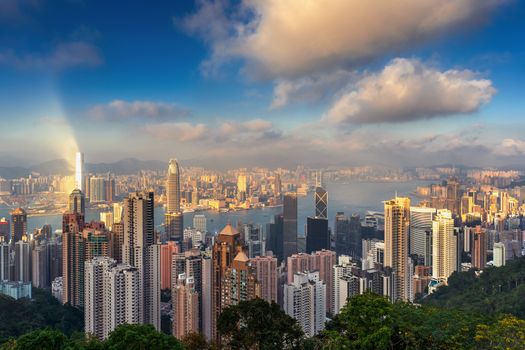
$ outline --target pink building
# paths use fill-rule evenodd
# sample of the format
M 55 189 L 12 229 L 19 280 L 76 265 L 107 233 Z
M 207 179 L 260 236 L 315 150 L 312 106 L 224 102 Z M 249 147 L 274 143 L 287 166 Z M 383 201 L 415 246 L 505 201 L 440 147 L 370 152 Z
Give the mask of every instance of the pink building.
M 172 335 L 180 339 L 189 333 L 195 332 L 199 332 L 199 296 L 194 287 L 194 281 L 192 277 L 188 277 L 184 274 L 180 274 L 178 277 L 178 281 L 172 290 L 172 304 L 173 314 Z
M 278 302 L 277 289 L 277 258 L 272 256 L 258 256 L 250 260 L 252 265 L 256 271 L 256 278 L 260 285 L 261 293 L 261 298 L 265 300 L 270 303 L 273 302 Z
M 169 241 L 161 246 L 161 289 L 172 289 L 171 269 L 172 255 L 179 252 L 179 248 L 176 242 L 172 241 Z

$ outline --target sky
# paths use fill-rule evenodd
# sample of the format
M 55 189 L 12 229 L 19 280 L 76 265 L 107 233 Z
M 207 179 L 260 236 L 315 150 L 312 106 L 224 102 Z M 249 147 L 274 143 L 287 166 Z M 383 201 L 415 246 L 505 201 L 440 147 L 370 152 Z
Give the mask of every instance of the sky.
M 347 166 L 358 165 L 425 166 L 444 164 L 479 166 L 512 166 L 525 164 L 525 2 L 517 0 L 329 0 L 202 0 L 192 1 L 0 0 L 0 166 L 28 165 L 59 158 L 73 159 L 73 152 L 83 150 L 87 162 L 108 162 L 130 157 L 161 160 L 176 158 L 183 162 L 214 167 L 255 166 Z

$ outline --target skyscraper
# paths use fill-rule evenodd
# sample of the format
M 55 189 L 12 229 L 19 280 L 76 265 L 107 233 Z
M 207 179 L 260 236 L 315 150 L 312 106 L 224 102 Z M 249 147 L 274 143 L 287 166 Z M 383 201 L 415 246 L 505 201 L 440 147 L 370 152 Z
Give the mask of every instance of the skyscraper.
M 84 192 L 84 175 L 85 177 L 84 170 L 84 154 L 81 152 L 77 152 L 76 155 L 75 179 L 75 189 L 79 189 L 80 191 Z
M 85 325 L 85 333 L 92 335 L 102 340 L 108 337 L 109 333 L 119 325 L 124 324 L 138 324 L 142 322 L 139 305 L 140 301 L 140 276 L 137 269 L 128 265 L 117 265 L 116 261 L 107 257 L 97 257 L 85 263 L 85 305 L 84 309 Z
M 294 192 L 288 192 L 284 194 L 283 213 L 283 259 L 285 259 L 293 254 L 297 253 L 297 194 Z
M 11 213 L 11 238 L 12 242 L 17 242 L 22 239 L 22 238 L 27 232 L 27 215 L 24 209 L 20 208 L 15 208 Z
M 84 215 L 77 213 L 65 213 L 63 216 L 62 234 L 63 262 L 63 303 L 68 303 L 73 306 L 78 307 L 83 307 L 84 303 L 84 272 L 85 254 L 84 239 L 82 235 L 82 231 L 84 226 Z
M 256 274 L 256 279 L 260 285 L 261 291 L 261 298 L 265 300 L 270 303 L 273 302 L 278 303 L 277 292 L 277 285 L 278 281 L 277 274 L 277 258 L 272 256 L 259 256 L 251 259 L 251 265 L 255 268 Z
M 8 281 L 12 280 L 11 267 L 11 246 L 9 243 L 0 241 L 0 281 Z
M 169 241 L 161 245 L 161 267 L 160 265 L 161 273 L 161 289 L 171 289 L 173 285 L 172 284 L 172 256 L 180 251 L 179 250 L 177 243 L 173 241 Z
M 197 230 L 204 234 L 206 234 L 207 230 L 207 219 L 205 215 L 200 214 L 196 214 L 193 218 L 193 227 Z
M 279 214 L 274 216 L 273 223 L 268 223 L 266 227 L 266 250 L 271 251 L 277 258 L 279 262 L 283 260 L 283 214 Z
M 48 252 L 49 252 L 46 240 L 40 243 L 36 240 L 35 245 L 32 251 L 32 280 L 33 286 L 40 288 L 47 288 L 51 286 L 50 273 L 49 259 Z
M 80 214 L 85 215 L 85 198 L 83 192 L 77 188 L 73 190 L 71 194 L 69 195 L 68 206 L 68 212 L 71 213 L 76 213 Z
M 329 250 L 331 245 L 331 241 L 329 232 L 328 227 L 328 219 L 321 217 L 307 217 L 306 236 L 306 253 L 311 253 L 320 250 L 325 249 Z
M 503 266 L 506 264 L 505 245 L 506 244 L 499 242 L 495 242 L 493 248 L 493 262 L 494 266 L 499 267 Z
M 3 217 L 0 220 L 0 241 L 9 242 L 10 240 L 10 221 Z
M 457 239 L 454 233 L 454 222 L 451 211 L 444 209 L 438 211 L 433 221 L 432 238 L 433 251 L 432 256 L 432 277 L 437 280 L 446 281 L 451 274 L 456 271 L 457 263 Z
M 324 218 L 326 219 L 329 216 L 327 216 L 328 194 L 326 190 L 322 187 L 318 186 L 315 190 L 315 217 Z
M 155 244 L 156 240 L 154 229 L 154 196 L 153 192 L 136 192 L 131 194 L 124 200 L 124 222 L 123 263 L 136 267 L 139 270 L 141 298 L 139 305 L 144 323 L 151 324 L 159 331 L 160 327 L 160 245 Z
M 226 270 L 223 275 L 223 279 L 221 285 L 222 308 L 229 306 L 237 305 L 239 302 L 253 299 L 260 296 L 260 287 L 256 279 L 256 274 L 254 269 L 251 265 L 248 257 L 240 246 L 231 264 Z
M 350 250 L 349 234 L 350 228 L 350 223 L 348 217 L 342 212 L 337 212 L 334 225 L 335 227 L 335 248 L 337 255 L 348 255 Z
M 385 267 L 391 267 L 393 271 L 393 291 L 392 300 L 407 300 L 412 297 L 409 295 L 410 285 L 408 261 L 408 239 L 409 227 L 410 199 L 405 197 L 397 197 L 384 203 L 385 229 Z
M 476 226 L 472 233 L 472 267 L 482 270 L 485 268 L 487 256 L 487 247 L 486 236 L 487 234 L 485 229 L 481 228 L 481 226 Z
M 167 201 L 165 219 L 166 235 L 169 240 L 182 241 L 183 237 L 183 217 L 180 206 L 180 169 L 176 159 L 170 159 L 168 169 L 166 184 L 166 193 Z
M 14 256 L 14 272 L 15 272 L 13 280 L 19 282 L 32 282 L 32 254 L 31 247 L 30 243 L 24 239 L 17 241 L 14 245 L 14 249 L 15 253 Z
M 173 286 L 172 295 L 173 323 L 172 335 L 180 339 L 191 332 L 198 333 L 199 331 L 199 296 L 194 287 L 194 281 L 193 277 L 186 277 L 186 274 L 183 273 L 178 276 L 176 284 Z
M 96 177 L 94 176 L 90 178 L 90 196 L 89 198 L 91 203 L 97 203 L 106 201 L 106 182 L 105 178 L 101 177 Z
M 410 255 L 417 255 L 420 262 L 427 266 L 432 266 L 432 230 L 433 225 L 432 222 L 436 213 L 436 209 L 425 207 L 410 207 Z

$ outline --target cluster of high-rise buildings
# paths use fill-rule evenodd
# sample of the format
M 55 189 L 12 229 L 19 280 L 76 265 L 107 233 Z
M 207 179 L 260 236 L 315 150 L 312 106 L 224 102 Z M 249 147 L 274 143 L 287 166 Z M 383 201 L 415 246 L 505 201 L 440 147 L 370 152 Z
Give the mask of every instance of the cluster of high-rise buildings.
M 314 209 L 306 221 L 303 236 L 298 229 L 298 187 L 286 186 L 283 190 L 279 176 L 272 177 L 271 190 L 283 211 L 265 225 L 249 223 L 229 223 L 216 234 L 209 232 L 206 215 L 195 214 L 191 223 L 184 221 L 181 170 L 176 160 L 170 159 L 164 181 L 165 194 L 164 232 L 157 232 L 154 223 L 155 199 L 154 190 L 131 191 L 120 201 L 113 200 L 112 210 L 101 213 L 101 221 L 86 222 L 86 191 L 89 186 L 92 200 L 99 180 L 86 182 L 81 154 L 77 156 L 76 187 L 69 195 L 67 210 L 62 216 L 62 230 L 53 233 L 49 224 L 29 235 L 27 231 L 27 213 L 21 208 L 12 211 L 10 220 L 0 219 L 0 279 L 3 289 L 14 296 L 29 296 L 31 285 L 49 289 L 59 299 L 85 311 L 85 332 L 104 340 L 118 324 L 129 323 L 151 324 L 160 330 L 162 314 L 171 318 L 173 335 L 180 338 L 192 332 L 201 332 L 207 339 L 221 342 L 216 326 L 220 315 L 226 307 L 255 298 L 277 303 L 289 315 L 296 319 L 307 336 L 313 336 L 323 329 L 327 318 L 338 314 L 350 296 L 370 291 L 394 300 L 412 301 L 446 283 L 451 274 L 471 268 L 482 270 L 488 265 L 502 266 L 510 258 L 522 255 L 525 224 L 523 217 L 525 196 L 514 196 L 512 192 L 485 185 L 461 184 L 455 177 L 439 185 L 430 185 L 426 191 L 426 199 L 414 206 L 410 198 L 397 196 L 384 202 L 383 212 L 368 212 L 364 217 L 335 212 L 333 228 L 329 226 L 328 194 L 318 174 L 314 190 Z M 253 200 L 255 184 L 242 170 L 237 177 L 234 192 L 224 188 L 235 206 Z M 161 302 L 161 290 L 171 296 L 170 302 Z

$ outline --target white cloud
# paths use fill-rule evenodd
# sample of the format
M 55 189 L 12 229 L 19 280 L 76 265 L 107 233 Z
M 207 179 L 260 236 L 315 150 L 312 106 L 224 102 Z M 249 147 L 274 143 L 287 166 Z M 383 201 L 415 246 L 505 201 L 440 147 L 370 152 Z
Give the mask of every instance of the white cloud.
M 501 143 L 494 148 L 494 154 L 504 156 L 516 156 L 525 155 L 525 141 L 517 139 L 507 138 L 501 141 Z
M 57 71 L 78 66 L 97 66 L 103 63 L 103 59 L 101 53 L 97 47 L 85 41 L 71 41 L 73 42 L 62 43 L 56 46 L 52 52 L 46 53 L 21 55 L 11 49 L 8 49 L 0 52 L 0 64 L 13 66 L 19 69 L 40 69 Z
M 185 122 L 167 122 L 163 123 L 146 125 L 144 128 L 145 131 L 155 138 L 167 140 L 172 140 L 176 142 L 187 142 L 204 140 L 208 137 L 209 129 L 205 124 L 193 124 Z
M 136 100 L 132 101 L 119 100 L 117 99 L 105 104 L 96 105 L 88 111 L 88 115 L 95 119 L 113 119 L 118 120 L 136 118 L 143 118 L 157 120 L 172 118 L 178 118 L 187 116 L 191 113 L 189 111 L 175 104 L 155 101 Z
M 236 133 L 257 132 L 262 132 L 267 131 L 271 129 L 273 125 L 271 121 L 266 120 L 262 119 L 253 119 L 242 122 L 232 121 L 226 121 L 220 124 L 219 129 L 221 136 L 229 136 Z
M 351 0 L 244 0 L 234 9 L 224 1 L 200 0 L 196 13 L 182 20 L 182 25 L 191 33 L 201 36 L 211 46 L 212 54 L 205 67 L 212 67 L 233 59 L 241 59 L 245 61 L 248 72 L 253 75 L 273 78 L 298 77 L 341 68 L 355 67 L 388 53 L 392 53 L 421 44 L 439 34 L 482 21 L 498 5 L 505 0 L 381 0 L 373 1 Z
M 480 79 L 472 72 L 468 70 L 449 70 L 442 72 L 415 59 L 403 59 L 399 58 L 393 60 L 379 73 L 366 75 L 358 81 L 349 90 L 345 91 L 339 96 L 325 115 L 324 119 L 334 123 L 355 123 L 359 124 L 370 123 L 399 122 L 458 114 L 464 114 L 476 112 L 482 105 L 488 103 L 496 92 L 490 80 Z

